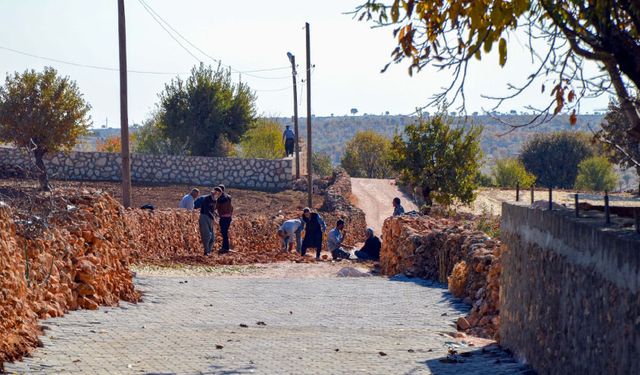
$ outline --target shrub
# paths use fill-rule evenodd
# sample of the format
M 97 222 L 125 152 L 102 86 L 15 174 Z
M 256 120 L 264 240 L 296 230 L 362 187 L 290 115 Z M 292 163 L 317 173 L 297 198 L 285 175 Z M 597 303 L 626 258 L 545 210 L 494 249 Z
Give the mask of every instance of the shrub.
M 579 190 L 596 191 L 609 191 L 615 188 L 618 178 L 612 166 L 605 157 L 597 156 L 583 160 L 578 167 L 579 171 L 576 180 L 575 188 Z
M 536 180 L 535 176 L 527 172 L 522 162 L 516 159 L 503 159 L 497 160 L 492 172 L 492 174 L 496 185 L 500 187 L 515 188 L 518 183 L 521 188 L 529 188 Z

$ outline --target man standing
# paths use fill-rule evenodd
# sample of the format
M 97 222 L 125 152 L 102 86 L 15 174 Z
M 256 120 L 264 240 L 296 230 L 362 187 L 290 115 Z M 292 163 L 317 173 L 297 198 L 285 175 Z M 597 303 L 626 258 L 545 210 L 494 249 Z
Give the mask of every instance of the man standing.
M 365 233 L 366 239 L 364 244 L 361 250 L 355 251 L 355 254 L 358 259 L 365 260 L 370 260 L 379 261 L 380 257 L 381 242 L 377 236 L 375 236 L 372 228 L 367 228 Z
M 278 236 L 283 240 L 283 245 L 282 252 L 290 252 L 290 247 L 293 243 L 293 235 L 295 235 L 296 243 L 296 250 L 299 254 L 301 251 L 301 234 L 304 227 L 302 220 L 298 219 L 293 219 L 285 221 L 278 230 Z
M 219 254 L 224 254 L 229 252 L 230 248 L 229 238 L 228 234 L 230 226 L 232 220 L 233 208 L 231 200 L 231 196 L 223 191 L 224 186 L 219 186 L 214 189 L 217 198 L 215 208 L 219 216 L 220 231 L 223 239 L 221 249 L 219 250 Z
M 322 244 L 323 234 L 326 229 L 326 225 L 321 216 L 317 213 L 312 213 L 309 208 L 303 208 L 303 215 L 301 219 L 303 223 L 305 232 L 304 240 L 303 240 L 301 248 L 301 255 L 305 257 L 307 248 L 316 248 L 316 260 L 319 260 L 322 248 Z
M 401 204 L 400 198 L 396 197 L 395 196 L 392 203 L 394 208 L 393 215 L 394 216 L 399 216 L 404 214 L 405 213 L 404 209 Z
M 212 247 L 215 242 L 215 230 L 213 226 L 214 218 L 214 213 L 216 204 L 215 195 L 215 189 L 203 199 L 200 207 L 199 228 L 201 238 L 204 248 L 204 252 L 205 256 L 209 256 L 211 252 Z
M 293 156 L 294 151 L 295 137 L 295 133 L 291 130 L 289 125 L 287 125 L 285 130 L 283 133 L 283 138 L 285 145 L 285 152 L 287 157 L 292 156 Z
M 336 222 L 336 227 L 329 232 L 327 241 L 327 245 L 331 253 L 334 260 L 345 259 L 349 259 L 351 254 L 342 249 L 343 242 L 347 234 L 344 230 L 344 222 L 341 218 Z
M 199 195 L 199 191 L 197 188 L 193 188 L 191 192 L 183 197 L 180 202 L 179 207 L 179 208 L 183 209 L 192 210 L 194 209 L 194 201 Z

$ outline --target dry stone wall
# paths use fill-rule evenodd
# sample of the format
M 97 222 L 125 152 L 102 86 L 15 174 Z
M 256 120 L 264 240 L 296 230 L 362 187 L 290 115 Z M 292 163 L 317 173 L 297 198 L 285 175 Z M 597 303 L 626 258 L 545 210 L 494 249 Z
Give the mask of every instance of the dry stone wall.
M 148 183 L 174 183 L 178 184 L 211 185 L 224 184 L 229 187 L 268 191 L 279 191 L 291 188 L 293 179 L 292 172 L 292 158 L 279 160 L 199 157 L 164 155 L 132 154 L 131 161 L 132 181 Z M 90 181 L 121 181 L 121 159 L 119 154 L 94 152 L 71 152 L 67 153 L 58 153 L 48 156 L 44 161 L 51 178 Z M 35 167 L 33 157 L 22 149 L 8 148 L 0 148 L 0 169 L 33 171 Z
M 501 317 L 500 336 L 502 345 L 510 349 L 521 359 L 529 363 L 540 374 L 640 374 L 640 235 L 634 234 L 632 229 L 624 230 L 603 227 L 586 219 L 575 219 L 572 212 L 552 212 L 532 209 L 527 207 L 503 204 L 501 236 L 508 246 L 502 256 L 502 273 L 500 282 Z

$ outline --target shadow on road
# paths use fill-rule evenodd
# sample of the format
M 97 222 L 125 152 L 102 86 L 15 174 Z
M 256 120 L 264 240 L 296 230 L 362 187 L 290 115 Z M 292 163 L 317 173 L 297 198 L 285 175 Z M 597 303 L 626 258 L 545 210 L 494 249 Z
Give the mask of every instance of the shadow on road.
M 446 284 L 435 281 L 418 278 L 412 278 L 402 275 L 397 275 L 389 278 L 388 280 L 395 282 L 402 282 L 411 283 L 428 288 L 441 290 L 442 297 L 439 302 L 447 305 L 462 314 L 467 314 L 470 310 L 471 306 L 463 303 L 461 299 L 454 297 L 448 290 Z

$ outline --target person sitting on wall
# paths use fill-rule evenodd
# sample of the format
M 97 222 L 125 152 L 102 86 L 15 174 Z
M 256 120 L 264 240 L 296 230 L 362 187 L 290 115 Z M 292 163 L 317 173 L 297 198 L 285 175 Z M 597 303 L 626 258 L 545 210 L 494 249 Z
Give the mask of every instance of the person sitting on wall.
M 302 217 L 301 219 L 304 225 L 305 236 L 301 248 L 301 255 L 305 257 L 307 248 L 316 248 L 316 260 L 320 260 L 320 256 L 322 248 L 323 234 L 326 230 L 326 225 L 321 216 L 317 213 L 313 212 L 308 208 L 304 208 Z
M 193 188 L 190 193 L 184 196 L 181 200 L 179 204 L 179 208 L 183 209 L 192 210 L 195 208 L 194 205 L 195 199 L 198 198 L 199 194 L 199 190 L 197 188 Z
M 293 245 L 293 237 L 295 234 L 296 244 L 296 250 L 299 254 L 301 251 L 301 247 L 302 243 L 301 238 L 301 234 L 304 227 L 302 220 L 298 219 L 292 219 L 286 221 L 282 224 L 278 230 L 277 234 L 281 238 L 283 243 L 282 250 L 284 252 L 290 252 Z
M 329 232 L 327 240 L 327 244 L 328 248 L 331 253 L 334 260 L 346 259 L 350 258 L 351 254 L 343 249 L 343 242 L 345 238 L 347 233 L 344 229 L 345 224 L 344 220 L 340 219 L 336 222 L 336 227 Z
M 358 259 L 363 260 L 369 260 L 378 261 L 380 258 L 381 241 L 378 237 L 374 235 L 374 232 L 372 228 L 367 228 L 365 231 L 365 235 L 366 239 L 364 244 L 362 248 L 354 253 Z
M 404 214 L 405 213 L 404 209 L 401 204 L 400 198 L 396 197 L 395 196 L 392 203 L 394 208 L 393 215 L 394 216 L 399 216 Z

